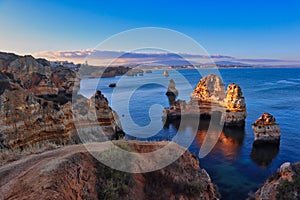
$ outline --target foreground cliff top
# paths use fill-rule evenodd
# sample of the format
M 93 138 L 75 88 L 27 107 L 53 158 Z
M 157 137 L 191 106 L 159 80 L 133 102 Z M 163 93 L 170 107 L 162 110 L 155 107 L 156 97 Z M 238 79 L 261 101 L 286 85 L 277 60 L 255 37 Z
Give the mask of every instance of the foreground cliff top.
M 0 199 L 50 199 L 84 199 L 184 199 L 217 199 L 218 195 L 216 190 L 205 170 L 200 169 L 197 159 L 188 152 L 185 152 L 178 160 L 167 167 L 157 171 L 141 174 L 131 174 L 110 169 L 102 164 L 92 157 L 83 145 L 72 145 L 38 154 L 31 155 L 4 166 L 0 167 Z M 152 151 L 169 142 L 155 142 L 119 141 L 114 143 L 127 151 L 141 152 L 145 151 L 144 145 L 148 146 L 146 151 Z M 111 142 L 105 142 L 100 146 L 96 143 L 88 144 L 90 148 L 110 155 Z M 122 159 L 119 164 L 122 165 Z

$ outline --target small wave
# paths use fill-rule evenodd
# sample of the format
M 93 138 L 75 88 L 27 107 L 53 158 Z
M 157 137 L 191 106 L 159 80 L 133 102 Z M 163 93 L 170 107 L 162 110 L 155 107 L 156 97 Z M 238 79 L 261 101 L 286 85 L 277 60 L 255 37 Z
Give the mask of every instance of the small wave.
M 299 82 L 292 81 L 288 80 L 280 80 L 275 83 L 282 84 L 290 84 L 295 85 L 300 84 Z
M 300 78 L 292 78 L 289 80 L 300 82 Z

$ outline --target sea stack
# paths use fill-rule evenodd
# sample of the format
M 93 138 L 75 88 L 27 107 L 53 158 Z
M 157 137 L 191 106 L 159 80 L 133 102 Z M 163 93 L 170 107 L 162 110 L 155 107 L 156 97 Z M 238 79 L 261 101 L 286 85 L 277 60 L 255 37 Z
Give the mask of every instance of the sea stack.
M 170 76 L 169 75 L 168 71 L 166 70 L 165 70 L 163 75 L 166 77 Z
M 246 107 L 245 100 L 243 96 L 242 91 L 239 85 L 233 83 L 227 86 L 226 97 L 224 101 L 224 103 L 226 107 L 226 112 L 224 120 L 225 126 L 235 126 L 244 127 L 245 123 L 245 119 L 247 115 L 246 111 Z
M 175 104 L 176 99 L 178 95 L 178 90 L 176 89 L 176 85 L 174 80 L 172 78 L 169 82 L 168 89 L 166 93 L 166 94 L 168 97 L 170 106 L 174 106 Z
M 254 131 L 255 141 L 256 142 L 262 142 L 279 143 L 280 139 L 280 128 L 279 124 L 276 123 L 276 119 L 270 114 L 268 113 L 264 113 L 256 120 L 252 126 L 252 130 Z
M 245 119 L 247 115 L 246 110 L 246 105 L 245 100 L 242 93 L 241 87 L 234 83 L 229 85 L 225 94 L 225 85 L 220 77 L 214 74 L 209 74 L 201 79 L 191 94 L 189 103 L 183 102 L 182 106 L 178 106 L 178 102 L 179 101 L 175 102 L 175 107 L 170 104 L 170 108 L 165 108 L 164 113 L 167 118 L 171 119 L 175 118 L 176 119 L 180 118 L 181 115 L 189 115 L 198 117 L 200 115 L 200 119 L 211 119 L 211 117 L 214 113 L 221 116 L 220 123 L 227 127 L 231 127 L 244 128 L 245 124 Z M 171 81 L 168 87 L 172 86 Z M 171 91 L 170 95 L 166 94 L 170 99 Z
M 194 101 L 196 100 L 202 102 L 214 103 L 218 103 L 222 102 L 225 96 L 224 89 L 224 84 L 221 79 L 221 78 L 216 75 L 212 74 L 211 74 L 202 78 L 194 90 L 191 94 L 191 100 Z

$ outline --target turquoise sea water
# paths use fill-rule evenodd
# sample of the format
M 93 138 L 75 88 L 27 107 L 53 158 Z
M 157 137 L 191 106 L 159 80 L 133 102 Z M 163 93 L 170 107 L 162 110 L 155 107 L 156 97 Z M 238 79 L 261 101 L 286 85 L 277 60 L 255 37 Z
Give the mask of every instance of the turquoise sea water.
M 211 177 L 213 182 L 217 184 L 221 193 L 223 199 L 245 199 L 250 191 L 254 191 L 284 162 L 289 161 L 291 162 L 300 161 L 300 137 L 299 133 L 300 119 L 300 69 L 282 69 L 243 68 L 239 69 L 219 69 L 219 72 L 225 84 L 227 85 L 234 82 L 241 86 L 246 102 L 248 115 L 246 121 L 246 125 L 244 130 L 229 129 L 224 129 L 214 149 L 205 157 L 200 160 L 200 166 L 208 171 Z M 171 125 L 168 127 L 164 127 L 161 121 L 162 107 L 168 107 L 168 101 L 165 94 L 169 79 L 174 79 L 179 93 L 179 98 L 185 100 L 189 101 L 189 95 L 200 80 L 201 76 L 196 70 L 185 70 L 173 71 L 169 70 L 170 77 L 163 77 L 163 71 L 154 71 L 143 76 L 131 77 L 126 76 L 100 79 L 83 79 L 81 82 L 81 92 L 88 96 L 94 92 L 93 88 L 97 87 L 108 99 L 112 108 L 118 112 L 126 133 L 134 132 L 134 128 L 127 120 L 129 116 L 125 115 L 124 109 L 128 106 L 130 117 L 138 126 L 145 126 L 151 123 L 155 123 L 154 129 L 160 128 L 153 136 L 147 138 L 143 135 L 134 135 L 141 140 L 170 140 L 176 133 L 176 125 Z M 268 112 L 274 115 L 281 128 L 281 139 L 280 146 L 269 145 L 262 147 L 252 147 L 254 136 L 250 125 L 264 112 Z M 206 127 L 204 121 L 202 126 L 200 126 L 195 138 L 189 149 L 193 153 L 197 155 L 206 134 Z M 117 83 L 117 88 L 111 88 L 107 86 L 111 83 Z M 153 104 L 158 104 L 162 106 L 152 110 L 150 108 Z M 154 121 L 150 123 L 149 108 Z M 189 82 L 189 86 L 179 77 L 183 77 Z M 188 130 L 186 133 L 186 137 L 192 137 Z M 130 139 L 130 135 L 126 136 Z

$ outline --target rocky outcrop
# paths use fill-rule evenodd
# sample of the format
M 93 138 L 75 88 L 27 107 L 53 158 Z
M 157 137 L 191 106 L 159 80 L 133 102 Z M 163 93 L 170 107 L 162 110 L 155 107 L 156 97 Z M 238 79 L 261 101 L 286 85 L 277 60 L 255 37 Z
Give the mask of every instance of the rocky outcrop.
M 259 200 L 276 199 L 282 200 L 289 199 L 299 199 L 300 197 L 300 163 L 290 164 L 292 163 L 287 162 L 282 164 L 278 171 L 273 174 L 255 193 L 254 197 L 251 198 Z
M 279 124 L 276 123 L 276 119 L 270 114 L 269 113 L 265 113 L 261 115 L 258 120 L 257 120 L 253 123 L 252 128 L 253 129 L 255 138 L 254 137 L 255 142 L 264 142 L 279 143 L 280 139 L 280 128 Z
M 233 84 L 228 85 L 226 92 L 226 97 L 224 101 L 224 106 L 226 106 L 226 114 L 222 116 L 224 116 L 224 120 L 225 126 L 233 126 L 244 127 L 245 125 L 245 119 L 247 115 L 246 111 L 246 107 L 245 100 L 243 96 L 241 88 L 237 84 L 233 83 Z
M 167 95 L 169 100 L 169 104 L 170 106 L 174 106 L 175 104 L 176 99 L 178 95 L 178 90 L 176 89 L 176 85 L 174 80 L 172 78 L 169 82 L 168 88 L 166 94 Z
M 173 163 L 163 169 L 142 174 L 132 174 L 111 169 L 98 161 L 89 154 L 83 145 L 71 145 L 65 147 L 29 156 L 4 166 L 0 167 L 0 199 L 106 199 L 187 199 L 219 199 L 218 193 L 205 170 L 199 168 L 198 160 L 187 151 Z M 127 141 L 119 141 L 114 144 L 127 148 L 126 150 L 140 153 L 153 151 L 169 143 L 167 142 L 149 142 Z M 93 143 L 87 144 L 90 150 L 104 153 L 109 152 L 111 147 L 110 142 L 104 142 L 99 147 L 99 143 Z M 175 144 L 173 151 L 181 147 Z
M 207 119 L 211 118 L 215 114 L 219 113 L 222 115 L 220 123 L 224 122 L 224 126 L 231 127 L 236 127 L 243 128 L 245 125 L 245 119 L 247 115 L 246 111 L 246 107 L 245 100 L 243 96 L 241 88 L 236 83 L 231 84 L 227 87 L 226 94 L 224 91 L 225 86 L 220 77 L 214 74 L 210 74 L 202 78 L 194 90 L 191 94 L 191 101 L 183 106 L 176 101 L 171 107 L 164 110 L 164 117 L 171 120 L 180 118 L 183 115 L 191 115 L 202 118 Z M 174 100 L 175 96 L 173 95 L 172 103 Z
M 212 74 L 211 74 L 202 78 L 194 90 L 191 94 L 191 98 L 192 100 L 196 100 L 202 102 L 215 103 L 219 103 L 224 100 L 225 95 L 224 90 L 224 86 L 225 86 L 221 78 L 216 75 Z
M 107 99 L 102 95 L 95 96 L 96 102 L 92 108 L 88 103 L 88 99 L 78 94 L 72 103 L 72 93 L 76 94 L 78 87 L 75 82 L 77 76 L 76 72 L 71 69 L 62 67 L 52 68 L 48 66 L 43 66 L 48 63 L 44 61 L 42 63 L 30 56 L 23 57 L 12 54 L 0 53 L 0 80 L 1 84 L 0 89 L 0 147 L 12 149 L 19 148 L 23 149 L 35 144 L 46 142 L 46 141 L 61 144 L 76 143 L 80 142 L 76 130 L 73 118 L 74 112 L 72 104 L 80 104 L 82 109 L 80 113 L 75 113 L 83 116 L 88 115 L 88 110 L 96 108 L 98 121 L 109 138 L 117 138 L 117 135 L 122 132 L 120 123 L 116 114 L 108 105 Z
M 227 110 L 236 112 L 239 111 L 241 112 L 246 111 L 246 107 L 245 100 L 243 96 L 241 88 L 237 84 L 233 83 L 233 84 L 228 85 L 226 92 L 226 96 L 225 101 L 226 108 Z

